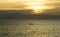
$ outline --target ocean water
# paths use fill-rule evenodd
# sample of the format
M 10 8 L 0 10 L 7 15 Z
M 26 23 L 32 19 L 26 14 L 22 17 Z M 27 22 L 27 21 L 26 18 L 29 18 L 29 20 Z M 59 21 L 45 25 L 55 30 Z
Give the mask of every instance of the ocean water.
M 0 20 L 0 37 L 60 37 L 60 20 Z

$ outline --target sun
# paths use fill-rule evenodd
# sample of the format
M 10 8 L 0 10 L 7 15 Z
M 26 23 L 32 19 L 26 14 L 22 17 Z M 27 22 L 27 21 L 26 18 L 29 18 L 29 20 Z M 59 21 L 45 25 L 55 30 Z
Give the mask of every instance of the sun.
M 39 1 L 39 2 L 34 1 L 32 2 L 26 2 L 25 5 L 26 5 L 25 9 L 32 9 L 33 10 L 32 13 L 36 14 L 45 13 L 43 12 L 47 9 L 53 9 L 53 7 L 51 6 L 43 5 L 46 3 L 44 2 Z
M 25 5 L 26 5 L 25 9 L 32 9 L 34 11 L 32 12 L 38 13 L 39 9 L 40 10 L 45 8 L 41 5 L 44 3 L 40 2 L 35 2 L 37 1 L 33 2 L 35 1 L 31 2 L 26 2 Z
M 37 14 L 42 13 L 43 13 L 44 9 L 48 9 L 50 7 L 46 6 L 41 6 L 35 5 L 37 6 L 30 6 L 26 8 L 31 9 L 33 9 L 33 13 Z
M 43 9 L 46 9 L 48 7 L 43 5 L 45 2 L 44 1 L 46 0 L 31 0 L 30 2 L 26 2 L 24 3 L 26 7 L 24 8 L 27 9 L 32 9 L 33 10 L 32 13 L 36 14 L 43 13 Z
M 40 6 L 36 5 L 38 6 L 33 6 L 29 7 L 29 9 L 33 9 L 33 12 L 31 13 L 36 14 L 43 14 L 45 10 L 49 9 L 53 9 L 55 7 L 47 6 Z

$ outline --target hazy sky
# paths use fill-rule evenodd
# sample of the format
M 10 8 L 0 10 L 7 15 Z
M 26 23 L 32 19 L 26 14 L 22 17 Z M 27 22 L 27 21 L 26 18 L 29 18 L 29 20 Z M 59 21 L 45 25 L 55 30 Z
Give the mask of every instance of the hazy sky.
M 0 9 L 4 8 L 3 9 L 8 8 L 12 9 L 10 8 L 19 8 L 17 9 L 25 7 L 23 5 L 25 4 L 22 2 L 27 2 L 25 1 L 30 2 L 34 1 L 32 2 L 37 1 L 38 3 L 38 1 L 47 3 L 45 4 L 47 5 L 52 5 L 56 7 L 60 7 L 60 0 L 0 0 Z
M 37 12 L 37 9 L 41 8 L 39 9 L 42 11 L 45 11 L 43 10 L 40 9 L 44 9 L 47 10 L 45 12 L 60 12 L 60 0 L 0 0 L 0 10 L 18 10 L 27 9 L 25 8 L 30 9 L 35 9 Z M 57 13 L 55 13 L 55 14 L 56 14 Z

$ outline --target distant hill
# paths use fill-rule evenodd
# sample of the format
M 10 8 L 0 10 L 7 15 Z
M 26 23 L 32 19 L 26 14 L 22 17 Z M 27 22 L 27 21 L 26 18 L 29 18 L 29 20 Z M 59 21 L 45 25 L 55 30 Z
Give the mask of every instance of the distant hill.
M 18 20 L 60 20 L 60 15 L 47 14 L 45 14 L 33 15 L 31 14 L 31 10 L 24 10 L 26 11 L 22 10 L 17 10 L 19 11 L 15 10 L 0 10 L 0 20 L 3 19 L 11 19 L 15 20 L 13 19 Z

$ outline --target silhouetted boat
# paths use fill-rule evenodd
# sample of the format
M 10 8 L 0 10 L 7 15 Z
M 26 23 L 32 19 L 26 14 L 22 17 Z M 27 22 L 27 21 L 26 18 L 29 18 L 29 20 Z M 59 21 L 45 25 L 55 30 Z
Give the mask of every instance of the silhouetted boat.
M 28 24 L 31 25 L 35 25 L 32 23 Z

